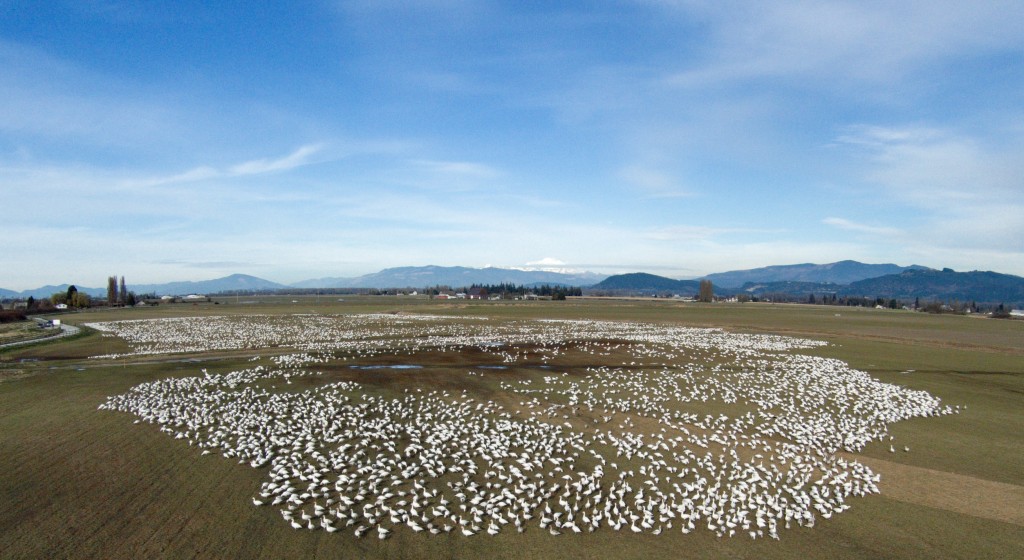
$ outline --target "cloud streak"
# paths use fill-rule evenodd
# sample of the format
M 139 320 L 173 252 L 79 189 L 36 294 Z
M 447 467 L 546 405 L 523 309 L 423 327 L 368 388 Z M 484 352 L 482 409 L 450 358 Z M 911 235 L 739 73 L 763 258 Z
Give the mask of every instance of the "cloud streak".
M 776 77 L 811 77 L 816 84 L 834 87 L 849 83 L 850 79 L 872 83 L 902 81 L 906 76 L 947 58 L 1018 49 L 1024 44 L 1024 33 L 1014 22 L 1024 19 L 1024 8 L 1017 2 L 994 2 L 970 5 L 950 1 L 928 2 L 926 6 L 918 2 L 846 2 L 842 1 L 810 3 L 801 1 L 761 2 L 734 2 L 675 1 L 663 3 L 671 14 L 688 18 L 697 17 L 705 22 L 711 46 L 705 64 L 677 74 L 669 80 L 674 84 L 687 87 L 705 87 L 709 84 L 740 80 L 760 80 Z
M 903 233 L 900 229 L 892 227 L 867 225 L 836 217 L 829 217 L 822 220 L 822 223 L 844 230 L 884 237 L 894 237 L 899 236 Z
M 200 166 L 181 173 L 168 176 L 151 178 L 140 182 L 128 182 L 131 187 L 142 187 L 205 181 L 213 179 L 242 177 L 280 172 L 315 163 L 313 156 L 321 152 L 324 146 L 320 144 L 310 144 L 299 147 L 285 156 L 274 159 L 255 159 L 219 168 L 211 166 Z

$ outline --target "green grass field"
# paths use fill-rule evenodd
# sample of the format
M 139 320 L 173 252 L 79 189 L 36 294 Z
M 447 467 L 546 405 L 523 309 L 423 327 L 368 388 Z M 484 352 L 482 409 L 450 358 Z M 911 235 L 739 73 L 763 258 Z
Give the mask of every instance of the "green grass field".
M 544 532 L 433 536 L 403 531 L 386 540 L 355 538 L 348 532 L 296 531 L 283 522 L 275 508 L 256 508 L 249 501 L 263 479 L 261 471 L 216 455 L 200 456 L 197 449 L 125 414 L 96 410 L 108 398 L 140 383 L 175 376 L 197 376 L 201 367 L 218 374 L 243 368 L 255 351 L 229 351 L 97 360 L 88 356 L 126 352 L 129 345 L 97 333 L 0 353 L 0 558 L 795 558 L 1024 558 L 1024 322 L 876 310 L 784 305 L 698 305 L 667 301 L 578 299 L 564 302 L 445 302 L 399 297 L 320 297 L 262 299 L 253 304 L 227 298 L 219 303 L 91 312 L 62 316 L 69 323 L 184 316 L 316 313 L 405 312 L 515 319 L 552 318 L 633 321 L 721 328 L 738 332 L 785 334 L 828 341 L 830 345 L 804 352 L 840 359 L 880 380 L 933 393 L 947 404 L 968 406 L 961 414 L 909 420 L 889 426 L 897 441 L 911 447 L 911 452 L 890 453 L 887 446 L 872 444 L 859 455 L 882 476 L 882 494 L 851 500 L 852 509 L 814 526 L 783 531 L 780 540 L 717 537 L 709 531 L 655 535 L 601 530 L 592 534 L 551 536 Z M 489 379 L 450 378 L 440 363 L 415 380 L 376 371 L 340 371 L 337 375 L 364 382 L 370 390 L 391 395 L 411 386 L 464 388 L 491 398 L 509 398 Z M 562 367 L 574 366 L 569 355 Z

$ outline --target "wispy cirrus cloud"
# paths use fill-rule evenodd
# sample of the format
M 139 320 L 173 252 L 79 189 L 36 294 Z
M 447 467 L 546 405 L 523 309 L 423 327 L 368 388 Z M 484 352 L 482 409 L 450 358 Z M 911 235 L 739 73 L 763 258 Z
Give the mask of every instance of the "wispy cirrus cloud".
M 315 163 L 313 156 L 322 151 L 324 146 L 320 143 L 301 146 L 285 156 L 271 159 L 265 158 L 251 160 L 223 167 L 205 166 L 199 166 L 181 173 L 167 176 L 150 178 L 137 183 L 133 183 L 132 186 L 155 186 L 168 184 L 194 182 L 222 178 L 230 178 L 280 172 Z
M 84 69 L 38 48 L 0 38 L 0 67 L 4 68 L 3 78 L 0 82 L 0 94 L 4 107 L 0 114 L 0 140 L 5 133 L 30 146 L 37 141 L 69 141 L 87 143 L 90 151 L 106 149 L 134 149 L 151 144 L 157 139 L 183 133 L 187 119 L 156 93 L 133 88 L 127 80 Z
M 653 228 L 646 231 L 643 236 L 648 239 L 660 241 L 687 241 L 691 242 L 704 241 L 709 241 L 714 238 L 732 234 L 755 235 L 768 235 L 784 233 L 784 229 L 768 229 L 725 227 L 714 227 L 690 225 L 675 225 L 665 227 Z
M 488 165 L 476 162 L 460 161 L 418 160 L 412 160 L 414 164 L 437 174 L 448 177 L 476 179 L 492 179 L 498 176 L 499 172 L 494 168 Z
M 678 180 L 671 174 L 650 166 L 638 165 L 630 165 L 619 170 L 618 177 L 638 191 L 651 198 L 684 198 L 693 196 L 692 192 L 682 186 Z
M 838 145 L 847 147 L 852 157 L 860 163 L 861 194 L 879 200 L 889 201 L 911 219 L 902 227 L 832 217 L 824 218 L 823 223 L 842 230 L 882 237 L 899 238 L 905 251 L 927 256 L 947 266 L 970 261 L 964 253 L 1000 255 L 998 261 L 1012 263 L 1024 261 L 1024 175 L 1024 161 L 1019 156 L 1024 139 L 1011 132 L 996 142 L 948 128 L 931 125 L 861 125 L 850 127 L 837 138 Z
M 434 191 L 462 192 L 473 191 L 485 186 L 493 187 L 494 183 L 502 177 L 502 173 L 495 167 L 481 162 L 455 160 L 411 159 L 404 165 L 396 162 L 396 168 L 390 172 L 394 177 L 390 179 L 393 184 L 402 184 L 419 189 Z
M 705 87 L 725 81 L 785 77 L 811 77 L 817 85 L 831 88 L 851 80 L 873 82 L 901 80 L 910 72 L 918 72 L 930 63 L 947 58 L 1024 47 L 1024 32 L 1017 22 L 1024 18 L 1024 6 L 1013 1 L 966 4 L 954 1 L 918 2 L 863 2 L 841 1 L 809 3 L 804 1 L 748 2 L 675 1 L 661 2 L 669 14 L 701 20 L 707 33 L 707 57 L 702 63 L 674 75 L 670 82 L 689 87 Z
M 196 261 L 173 259 L 165 259 L 161 260 L 153 261 L 154 264 L 163 265 L 182 266 L 190 268 L 203 269 L 245 269 L 254 267 L 267 266 L 259 263 L 243 261 Z
M 1024 162 L 1019 155 L 1024 138 L 1004 138 L 996 147 L 970 135 L 939 127 L 918 125 L 895 126 L 855 125 L 837 138 L 837 142 L 854 148 L 853 156 L 864 158 L 862 179 L 885 189 L 886 194 L 918 207 L 935 211 L 968 210 L 976 206 L 985 206 L 996 200 L 1011 204 L 1024 203 Z
M 874 226 L 855 222 L 847 219 L 836 217 L 828 217 L 822 220 L 822 223 L 844 230 L 880 236 L 890 237 L 899 236 L 905 232 L 897 228 L 884 226 Z
M 230 166 L 227 171 L 228 176 L 240 176 L 283 171 L 312 163 L 312 156 L 322 151 L 323 144 L 311 144 L 300 147 L 284 157 L 273 159 L 257 159 Z

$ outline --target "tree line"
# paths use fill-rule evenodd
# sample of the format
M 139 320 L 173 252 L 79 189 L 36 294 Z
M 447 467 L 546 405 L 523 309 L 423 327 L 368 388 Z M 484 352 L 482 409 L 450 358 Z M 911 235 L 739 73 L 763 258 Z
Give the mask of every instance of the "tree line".
M 65 305 L 69 308 L 83 309 L 101 305 L 86 293 L 81 291 L 74 285 L 70 285 L 66 291 L 53 293 L 48 299 L 38 300 L 30 296 L 26 302 L 28 311 L 47 311 L 55 309 L 60 305 Z M 107 286 L 107 294 L 105 304 L 109 306 L 133 306 L 140 300 L 133 291 L 127 289 L 124 275 L 119 278 L 115 275 L 108 277 Z
M 454 290 L 448 286 L 439 285 L 423 290 L 428 295 L 435 295 L 450 292 L 474 293 L 486 297 L 497 294 L 502 299 L 522 298 L 529 294 L 560 300 L 570 296 L 582 296 L 582 288 L 573 286 L 555 285 L 546 284 L 532 287 L 510 283 L 499 283 L 497 284 L 473 284 L 468 287 L 464 286 Z
M 957 314 L 980 313 L 990 313 L 1001 316 L 1009 313 L 1004 304 L 980 304 L 975 301 L 924 299 L 916 296 L 913 301 L 908 299 L 861 296 L 840 296 L 835 293 L 809 294 L 805 297 L 783 292 L 777 293 L 766 292 L 760 296 L 750 296 L 741 299 L 748 301 L 764 301 L 780 303 L 800 303 L 849 307 L 860 307 L 896 309 L 905 309 L 935 314 L 950 313 Z

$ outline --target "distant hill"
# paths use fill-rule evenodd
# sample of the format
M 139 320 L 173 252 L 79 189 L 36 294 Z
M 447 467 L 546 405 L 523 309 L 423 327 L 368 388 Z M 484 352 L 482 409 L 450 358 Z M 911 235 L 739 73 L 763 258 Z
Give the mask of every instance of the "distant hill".
M 137 294 L 155 293 L 157 295 L 174 295 L 207 294 L 234 291 L 256 291 L 275 290 L 287 288 L 288 286 L 253 276 L 241 274 L 234 274 L 226 277 L 203 281 L 183 281 L 160 284 L 129 284 L 125 287 Z
M 422 288 L 440 285 L 454 287 L 462 287 L 478 284 L 491 285 L 505 283 L 528 286 L 544 284 L 554 285 L 579 286 L 589 285 L 602 280 L 606 276 L 588 272 L 580 273 L 568 273 L 534 270 L 509 269 L 492 267 L 482 268 L 432 266 L 388 268 L 372 274 L 351 278 L 324 278 L 293 283 L 293 287 L 306 288 Z
M 845 294 L 858 296 L 863 295 L 909 300 L 913 299 L 950 301 L 957 300 L 962 302 L 1024 304 L 1024 278 L 1016 276 L 987 271 L 956 272 L 949 269 L 942 270 L 909 270 L 899 274 L 890 275 L 854 282 L 845 288 Z
M 848 260 L 826 265 L 789 265 L 708 275 L 714 286 L 716 295 L 746 294 L 759 297 L 770 294 L 786 294 L 797 300 L 834 293 L 841 296 L 894 299 L 908 301 L 916 299 L 949 302 L 953 300 L 1024 307 L 1024 278 L 990 271 L 956 272 L 950 269 L 936 270 L 917 266 L 871 265 Z M 478 284 L 491 285 L 505 283 L 533 287 L 542 284 L 585 287 L 589 292 L 690 295 L 699 292 L 699 280 L 678 280 L 646 273 L 634 273 L 606 276 L 588 272 L 575 274 L 556 272 L 493 268 L 424 266 L 391 268 L 357 278 L 329 278 L 305 281 L 289 286 L 241 273 L 207 281 L 154 284 L 128 284 L 127 288 L 137 294 L 177 295 L 286 290 L 290 288 L 425 288 L 439 285 L 457 288 Z M 67 291 L 69 285 L 61 284 L 20 291 L 0 289 L 0 298 L 23 299 L 31 296 L 37 299 L 48 298 L 54 293 Z M 833 280 L 858 276 L 895 268 L 900 272 L 843 282 Z M 92 288 L 76 285 L 79 291 L 101 299 L 106 297 L 106 288 Z M 745 277 L 764 277 L 729 286 Z M 822 280 L 774 279 L 786 276 Z
M 59 285 L 48 285 L 33 289 L 16 292 L 9 290 L 0 290 L 0 297 L 22 299 L 30 297 L 38 299 L 50 298 L 53 294 L 58 292 L 65 293 L 70 286 L 69 284 L 63 284 Z M 76 288 L 79 292 L 87 294 L 91 297 L 106 297 L 106 288 L 92 288 L 76 285 Z
M 424 266 L 392 268 L 368 275 L 352 278 L 324 278 L 299 282 L 289 286 L 249 275 L 235 274 L 221 278 L 203 281 L 184 281 L 156 284 L 136 284 L 128 283 L 126 287 L 137 294 L 176 295 L 201 294 L 212 294 L 237 291 L 272 291 L 293 288 L 313 289 L 318 288 L 423 288 L 441 285 L 456 288 L 479 284 L 491 285 L 505 283 L 534 287 L 542 285 L 585 286 L 601 281 L 607 276 L 589 272 L 571 273 L 494 268 Z M 56 286 L 48 286 L 19 292 L 0 289 L 0 297 L 22 299 L 31 296 L 37 298 L 49 298 L 53 293 L 67 291 L 68 284 Z M 80 291 L 99 298 L 106 298 L 106 288 L 85 288 L 77 286 Z
M 217 279 L 202 281 L 183 281 L 158 284 L 126 284 L 127 289 L 139 295 L 145 294 L 168 295 L 208 294 L 230 291 L 259 291 L 283 289 L 287 286 L 253 276 L 241 274 L 234 274 L 229 276 Z M 0 290 L 0 297 L 21 299 L 31 296 L 37 299 L 48 298 L 55 293 L 67 291 L 69 284 L 43 286 L 39 288 L 17 292 L 9 290 Z M 106 288 L 92 288 L 75 285 L 79 292 L 85 293 L 94 298 L 105 299 L 107 294 Z
M 699 290 L 699 281 L 691 280 L 678 280 L 646 273 L 628 273 L 611 276 L 596 284 L 592 285 L 588 290 L 593 291 L 628 292 L 641 294 L 658 293 L 689 294 L 696 294 Z
M 776 282 L 763 282 L 759 283 L 749 282 L 739 288 L 720 290 L 724 293 L 731 294 L 744 293 L 753 296 L 761 297 L 767 294 L 782 294 L 805 297 L 811 294 L 821 295 L 826 294 L 839 293 L 847 288 L 848 286 L 829 282 L 811 282 L 780 281 Z
M 739 288 L 749 283 L 799 282 L 846 284 L 870 278 L 901 273 L 907 270 L 921 269 L 931 270 L 918 265 L 904 267 L 893 264 L 867 264 L 849 260 L 826 264 L 814 264 L 810 263 L 790 265 L 781 265 L 711 274 L 703 278 L 710 280 L 718 288 Z

